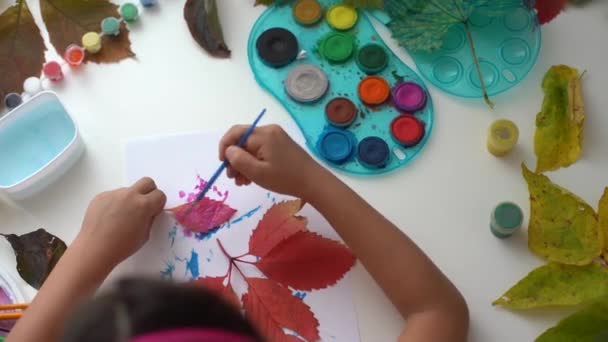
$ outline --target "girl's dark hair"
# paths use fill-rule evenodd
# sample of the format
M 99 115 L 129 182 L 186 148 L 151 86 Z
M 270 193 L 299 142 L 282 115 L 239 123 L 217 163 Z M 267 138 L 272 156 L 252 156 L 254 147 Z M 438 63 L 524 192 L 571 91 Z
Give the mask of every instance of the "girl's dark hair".
M 205 327 L 222 329 L 253 337 L 257 342 L 262 340 L 251 325 L 241 314 L 238 309 L 228 304 L 218 296 L 201 287 L 176 284 L 160 280 L 126 279 L 118 282 L 116 288 L 98 296 L 77 309 L 67 323 L 62 342 L 122 342 L 131 337 L 151 332 L 177 328 Z

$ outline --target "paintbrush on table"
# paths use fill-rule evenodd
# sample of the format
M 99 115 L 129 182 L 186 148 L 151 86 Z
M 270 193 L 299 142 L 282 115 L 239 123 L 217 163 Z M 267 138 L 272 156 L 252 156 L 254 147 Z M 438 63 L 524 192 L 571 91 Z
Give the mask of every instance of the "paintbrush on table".
M 227 160 L 224 160 L 219 167 L 207 182 L 205 186 L 202 190 L 197 197 L 186 210 L 183 217 L 189 215 L 195 205 L 203 199 L 206 194 L 210 189 L 218 178 L 229 164 Z M 267 110 L 264 108 L 251 125 L 239 140 L 235 146 L 242 147 L 257 125 Z

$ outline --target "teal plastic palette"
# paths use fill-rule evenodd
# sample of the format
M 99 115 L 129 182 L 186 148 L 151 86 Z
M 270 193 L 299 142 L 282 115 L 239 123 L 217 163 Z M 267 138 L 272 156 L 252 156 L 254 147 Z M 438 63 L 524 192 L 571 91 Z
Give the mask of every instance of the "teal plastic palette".
M 485 86 L 489 95 L 495 95 L 510 89 L 524 79 L 535 64 L 538 57 L 541 45 L 541 30 L 534 10 L 527 8 L 523 6 L 503 17 L 490 17 L 485 15 L 479 10 L 471 15 L 469 26 L 479 60 Z M 410 52 L 420 71 L 425 78 L 439 88 L 454 95 L 465 97 L 482 97 L 482 92 L 478 74 L 474 64 L 468 38 L 464 24 L 454 26 L 448 31 L 442 48 L 433 52 Z
M 419 76 L 395 56 L 376 32 L 366 14 L 344 6 L 336 8 L 330 0 L 301 0 L 291 4 L 270 6 L 259 18 L 251 31 L 248 46 L 249 61 L 257 82 L 280 102 L 294 119 L 305 137 L 309 149 L 329 165 L 345 172 L 364 175 L 373 175 L 395 170 L 408 164 L 422 151 L 433 127 L 433 105 L 427 89 Z

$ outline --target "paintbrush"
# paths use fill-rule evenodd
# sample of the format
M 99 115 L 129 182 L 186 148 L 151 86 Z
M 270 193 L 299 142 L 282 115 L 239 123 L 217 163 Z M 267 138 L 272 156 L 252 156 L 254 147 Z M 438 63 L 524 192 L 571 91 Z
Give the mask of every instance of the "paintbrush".
M 224 160 L 219 167 L 211 177 L 208 181 L 203 189 L 198 195 L 197 197 L 186 210 L 184 214 L 184 217 L 188 215 L 196 204 L 201 201 L 212 186 L 228 165 L 229 164 L 228 160 Z M 235 146 L 242 147 L 257 125 L 267 110 L 264 108 L 251 125 L 239 140 Z
M 20 303 L 18 304 L 6 304 L 0 305 L 0 311 L 11 310 L 21 310 L 25 309 L 30 305 L 26 303 Z M 5 320 L 15 320 L 21 317 L 22 316 L 22 312 L 20 311 L 16 311 L 18 312 L 0 313 L 0 321 Z

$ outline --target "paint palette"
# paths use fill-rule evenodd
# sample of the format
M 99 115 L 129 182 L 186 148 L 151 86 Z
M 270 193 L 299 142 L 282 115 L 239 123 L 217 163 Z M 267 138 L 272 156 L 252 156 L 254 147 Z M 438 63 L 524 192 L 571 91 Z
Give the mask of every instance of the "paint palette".
M 308 148 L 316 155 L 333 167 L 349 173 L 368 175 L 383 173 L 405 166 L 422 150 L 433 128 L 433 105 L 425 85 L 417 74 L 397 58 L 381 39 L 366 15 L 350 7 L 327 0 L 300 0 L 292 4 L 271 6 L 258 19 L 251 32 L 248 45 L 249 62 L 259 84 L 278 99 L 295 120 L 306 139 Z
M 471 15 L 469 26 L 479 60 L 485 86 L 489 95 L 493 95 L 506 91 L 524 79 L 534 65 L 538 57 L 541 45 L 541 31 L 534 11 L 522 6 L 503 17 L 492 17 L 484 15 L 480 9 Z M 448 32 L 442 48 L 433 52 L 410 52 L 422 75 L 437 87 L 449 93 L 464 97 L 482 97 L 482 92 L 478 74 L 474 64 L 465 25 L 461 24 L 453 26 Z

